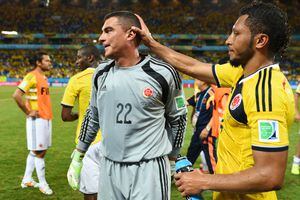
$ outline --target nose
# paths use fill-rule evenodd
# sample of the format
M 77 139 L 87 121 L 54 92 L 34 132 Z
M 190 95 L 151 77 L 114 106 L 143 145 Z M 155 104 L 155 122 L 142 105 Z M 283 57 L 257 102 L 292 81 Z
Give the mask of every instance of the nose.
M 232 34 L 230 34 L 226 40 L 225 43 L 228 47 L 230 44 L 232 44 L 232 37 L 231 39 Z
M 98 42 L 101 43 L 103 43 L 105 40 L 103 34 L 104 36 L 103 32 L 102 35 L 101 33 L 98 39 Z

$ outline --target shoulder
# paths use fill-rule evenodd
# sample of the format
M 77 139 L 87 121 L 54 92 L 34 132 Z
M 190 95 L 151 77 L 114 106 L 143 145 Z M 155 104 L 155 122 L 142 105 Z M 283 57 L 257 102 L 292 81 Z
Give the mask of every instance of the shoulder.
M 243 69 L 241 66 L 237 67 L 232 66 L 230 63 L 226 63 L 224 64 L 217 64 L 213 65 L 212 69 L 214 77 L 217 82 L 217 86 L 220 87 L 231 87 L 235 85 L 238 80 L 243 74 Z
M 103 73 L 109 71 L 110 68 L 114 66 L 114 60 L 109 60 L 111 59 L 103 61 L 102 61 L 95 70 L 94 74 Z
M 93 84 L 96 88 L 97 90 L 98 88 L 98 79 L 103 80 L 105 80 L 100 77 L 104 77 L 106 73 L 110 71 L 110 70 L 115 64 L 114 60 L 106 60 L 108 61 L 104 61 L 98 65 L 98 66 L 95 70 L 93 77 Z
M 169 64 L 164 61 L 161 60 L 157 58 L 155 58 L 151 56 L 149 56 L 149 58 L 150 66 L 155 70 L 162 73 L 170 73 L 168 74 L 175 73 L 179 73 L 172 67 L 173 66 Z
M 149 56 L 149 67 L 154 70 L 154 71 L 165 79 L 166 79 L 167 82 L 176 84 L 178 88 L 180 88 L 181 82 L 181 78 L 179 73 L 169 64 L 163 61 L 158 59 L 151 56 Z
M 28 73 L 27 73 L 24 78 L 24 80 L 30 80 L 36 77 L 36 76 L 32 71 Z

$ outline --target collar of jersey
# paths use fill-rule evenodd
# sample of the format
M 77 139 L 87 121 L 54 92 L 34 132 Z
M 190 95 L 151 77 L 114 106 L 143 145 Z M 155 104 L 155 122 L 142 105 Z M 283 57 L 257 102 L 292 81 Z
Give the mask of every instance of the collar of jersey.
M 133 70 L 137 68 L 139 68 L 145 64 L 145 63 L 149 61 L 150 57 L 149 55 L 141 58 L 144 59 L 137 64 L 132 66 L 125 67 L 121 67 L 116 65 L 114 67 L 119 70 Z
M 248 80 L 249 80 L 253 77 L 258 73 L 263 70 L 267 68 L 279 69 L 279 64 L 277 63 L 269 65 L 268 65 L 259 69 L 255 72 L 239 81 L 239 84 L 247 81 Z

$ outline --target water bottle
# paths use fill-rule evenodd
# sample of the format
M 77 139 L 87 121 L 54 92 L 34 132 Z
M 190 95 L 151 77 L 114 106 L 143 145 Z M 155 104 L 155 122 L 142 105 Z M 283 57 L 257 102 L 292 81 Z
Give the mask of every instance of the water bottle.
M 190 172 L 194 170 L 193 169 L 191 162 L 184 156 L 180 157 L 178 157 L 175 164 L 176 173 L 186 172 Z M 202 200 L 203 198 L 199 195 L 193 195 L 192 196 L 188 196 L 187 195 L 186 200 Z

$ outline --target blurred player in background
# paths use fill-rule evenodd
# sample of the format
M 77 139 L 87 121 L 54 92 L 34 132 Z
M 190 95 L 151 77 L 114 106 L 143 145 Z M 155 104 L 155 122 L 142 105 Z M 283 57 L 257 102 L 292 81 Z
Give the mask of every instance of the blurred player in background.
M 61 102 L 62 107 L 61 116 L 63 121 L 73 121 L 78 119 L 75 141 L 77 145 L 79 136 L 81 125 L 83 121 L 84 115 L 89 104 L 91 94 L 92 76 L 97 66 L 100 59 L 100 52 L 96 47 L 92 45 L 87 45 L 78 50 L 77 55 L 76 65 L 82 71 L 71 77 L 65 91 L 63 98 Z M 97 199 L 98 186 L 99 172 L 99 159 L 98 152 L 99 144 L 94 144 L 100 141 L 100 130 L 93 143 L 89 148 L 83 160 L 79 183 L 78 185 L 71 185 L 73 189 L 79 189 L 84 195 L 84 200 L 92 200 Z M 72 112 L 76 100 L 78 100 L 78 113 Z
M 215 86 L 212 86 L 213 88 L 214 93 L 213 94 L 208 100 L 207 104 L 209 107 L 209 103 L 212 102 L 213 106 L 213 112 L 211 128 L 212 128 L 212 136 L 216 138 L 218 138 L 220 131 L 221 133 L 223 118 L 224 120 L 223 115 L 226 109 L 227 104 L 229 95 L 230 95 L 231 89 L 229 88 L 219 88 Z
M 233 200 L 246 199 L 261 199 L 270 200 L 277 199 L 275 190 L 282 188 L 286 168 L 289 142 L 288 137 L 288 129 L 294 119 L 294 103 L 293 92 L 288 81 L 280 69 L 279 64 L 275 62 L 275 56 L 281 56 L 289 45 L 290 31 L 286 13 L 273 4 L 254 1 L 240 9 L 239 16 L 232 29 L 231 33 L 226 41 L 230 62 L 224 65 L 205 63 L 184 55 L 162 45 L 153 39 L 146 25 L 142 22 L 143 30 L 135 27 L 131 29 L 140 35 L 144 43 L 151 51 L 183 73 L 206 82 L 225 87 L 232 87 L 233 90 L 229 98 L 229 105 L 224 114 L 224 125 L 219 137 L 217 150 L 218 160 L 215 174 L 203 174 L 199 169 L 191 172 L 175 174 L 176 185 L 183 196 L 200 193 L 204 190 L 214 190 L 213 198 Z
M 27 145 L 28 150 L 30 151 L 27 157 L 26 167 L 24 176 L 21 185 L 22 188 L 31 187 L 39 187 L 41 192 L 47 195 L 51 195 L 53 192 L 46 181 L 45 174 L 45 163 L 44 159 L 47 149 L 51 146 L 52 128 L 52 113 L 49 89 L 47 79 L 44 73 L 50 70 L 51 65 L 51 60 L 48 54 L 40 51 L 39 53 L 35 54 L 31 64 L 35 66 L 35 69 L 27 74 L 21 82 L 13 95 L 13 97 L 19 107 L 26 115 L 26 123 Z M 35 168 L 38 177 L 39 183 L 36 183 L 31 176 Z M 25 100 L 22 99 L 25 94 Z
M 292 174 L 299 175 L 300 173 L 300 142 L 298 142 L 296 149 L 296 154 L 294 156 L 291 172 Z M 300 87 L 300 83 L 299 83 L 295 92 L 295 114 L 296 112 L 295 118 L 297 125 L 298 130 L 297 130 L 300 135 L 299 122 L 300 124 L 300 118 L 299 105 Z
M 140 23 L 138 19 L 133 13 L 125 11 L 118 11 L 106 15 L 99 40 L 105 48 L 105 57 L 112 59 L 100 65 L 94 74 L 91 100 L 88 112 L 82 126 L 86 131 L 80 138 L 75 153 L 79 157 L 85 152 L 95 136 L 96 132 L 101 128 L 102 138 L 100 150 L 103 156 L 100 160 L 100 172 L 98 198 L 105 199 L 132 200 L 130 199 L 166 200 L 170 199 L 171 182 L 169 158 L 175 160 L 182 146 L 186 123 L 186 111 L 181 81 L 178 73 L 169 65 L 150 56 L 144 56 L 139 53 L 138 48 L 141 39 L 129 28 L 134 25 L 140 27 Z M 76 171 L 76 166 L 71 163 L 70 167 Z
M 209 171 L 209 173 L 214 173 L 214 169 L 216 162 L 215 139 L 211 137 L 211 129 L 213 109 L 213 103 L 211 102 L 207 105 L 208 100 L 213 94 L 212 87 L 208 84 L 202 81 L 196 79 L 194 84 L 198 86 L 199 91 L 196 95 L 196 98 L 194 95 L 187 100 L 188 105 L 195 107 L 195 111 L 192 118 L 192 123 L 194 127 L 194 132 L 189 145 L 187 153 L 187 157 L 189 161 L 194 164 L 201 152 L 202 170 L 205 171 Z

